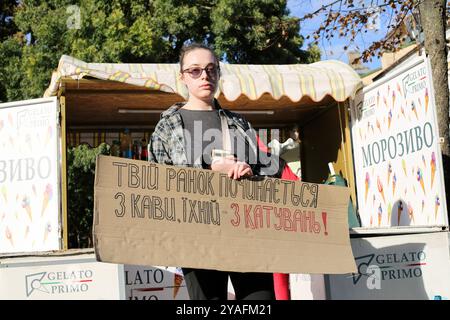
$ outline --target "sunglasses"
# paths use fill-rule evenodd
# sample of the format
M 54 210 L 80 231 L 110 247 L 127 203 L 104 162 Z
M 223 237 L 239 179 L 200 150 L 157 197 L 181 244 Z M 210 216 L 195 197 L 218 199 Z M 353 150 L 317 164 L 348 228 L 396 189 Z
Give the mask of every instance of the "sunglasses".
M 182 73 L 189 73 L 192 78 L 195 79 L 199 78 L 203 72 L 204 71 L 206 72 L 208 76 L 212 78 L 216 78 L 218 75 L 219 71 L 219 67 L 215 65 L 209 65 L 204 68 L 198 67 L 193 67 L 183 70 Z

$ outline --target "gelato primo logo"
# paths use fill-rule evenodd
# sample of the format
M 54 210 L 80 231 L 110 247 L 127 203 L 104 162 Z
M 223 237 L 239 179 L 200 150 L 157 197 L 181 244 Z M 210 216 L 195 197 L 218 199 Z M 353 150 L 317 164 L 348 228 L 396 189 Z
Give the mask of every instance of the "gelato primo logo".
M 27 297 L 31 296 L 34 292 L 39 291 L 48 294 L 61 294 L 85 292 L 89 290 L 89 285 L 93 282 L 92 278 L 93 274 L 92 270 L 79 270 L 77 271 L 73 271 L 43 272 L 31 274 L 25 276 L 26 290 Z
M 381 289 L 381 282 L 387 280 L 394 280 L 420 278 L 423 272 L 422 268 L 427 265 L 426 260 L 426 255 L 424 251 L 420 251 L 416 252 L 394 253 L 381 254 L 377 255 L 373 254 L 358 257 L 354 258 L 357 262 L 358 268 L 358 273 L 353 273 L 353 284 L 355 285 L 364 277 L 368 289 Z
M 367 277 L 366 282 L 367 288 L 371 290 L 374 289 L 381 289 L 381 269 L 377 265 L 369 264 L 373 261 L 375 254 L 360 257 L 357 257 L 355 260 L 359 262 L 358 265 L 358 273 L 353 273 L 353 284 L 356 285 L 360 281 L 363 276 Z

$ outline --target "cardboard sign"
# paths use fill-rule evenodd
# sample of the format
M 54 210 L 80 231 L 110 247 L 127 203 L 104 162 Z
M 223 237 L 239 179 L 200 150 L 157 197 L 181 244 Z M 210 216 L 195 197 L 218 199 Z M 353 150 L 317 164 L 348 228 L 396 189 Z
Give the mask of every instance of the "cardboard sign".
M 359 272 L 353 274 L 328 276 L 329 286 L 329 294 L 331 299 L 362 299 L 366 300 L 382 299 L 422 299 L 450 299 L 450 263 L 448 249 L 448 232 L 437 232 L 433 233 L 365 238 L 351 239 L 352 246 Z
M 224 174 L 207 170 L 169 166 L 134 160 L 99 155 L 97 159 L 95 183 L 94 228 L 94 245 L 98 261 L 140 265 L 164 265 L 246 272 L 325 273 L 333 274 L 351 272 L 356 270 L 349 239 L 347 215 L 349 192 L 348 188 L 268 178 L 262 179 L 245 179 L 238 181 L 230 179 Z

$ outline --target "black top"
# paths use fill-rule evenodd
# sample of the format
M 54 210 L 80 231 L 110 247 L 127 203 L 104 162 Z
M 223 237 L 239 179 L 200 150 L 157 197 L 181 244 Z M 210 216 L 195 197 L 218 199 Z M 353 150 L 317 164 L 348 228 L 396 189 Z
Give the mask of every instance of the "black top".
M 212 149 L 221 149 L 223 145 L 222 140 L 221 122 L 218 110 L 193 110 L 179 109 L 180 114 L 183 122 L 186 154 L 188 159 L 188 163 L 191 164 L 202 162 L 203 168 L 209 168 L 211 161 L 211 153 Z

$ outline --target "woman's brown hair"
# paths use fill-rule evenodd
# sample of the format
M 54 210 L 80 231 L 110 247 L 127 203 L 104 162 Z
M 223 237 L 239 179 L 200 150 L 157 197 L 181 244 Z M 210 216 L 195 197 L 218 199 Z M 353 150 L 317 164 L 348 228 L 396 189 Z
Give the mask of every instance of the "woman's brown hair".
M 215 58 L 217 67 L 219 67 L 219 60 L 213 49 L 206 45 L 199 43 L 197 43 L 193 42 L 195 43 L 190 43 L 186 45 L 183 45 L 183 46 L 180 51 L 179 61 L 180 67 L 180 73 L 181 71 L 182 73 L 183 69 L 184 58 L 187 53 L 197 49 L 202 49 L 210 51 L 211 53 L 214 57 Z

